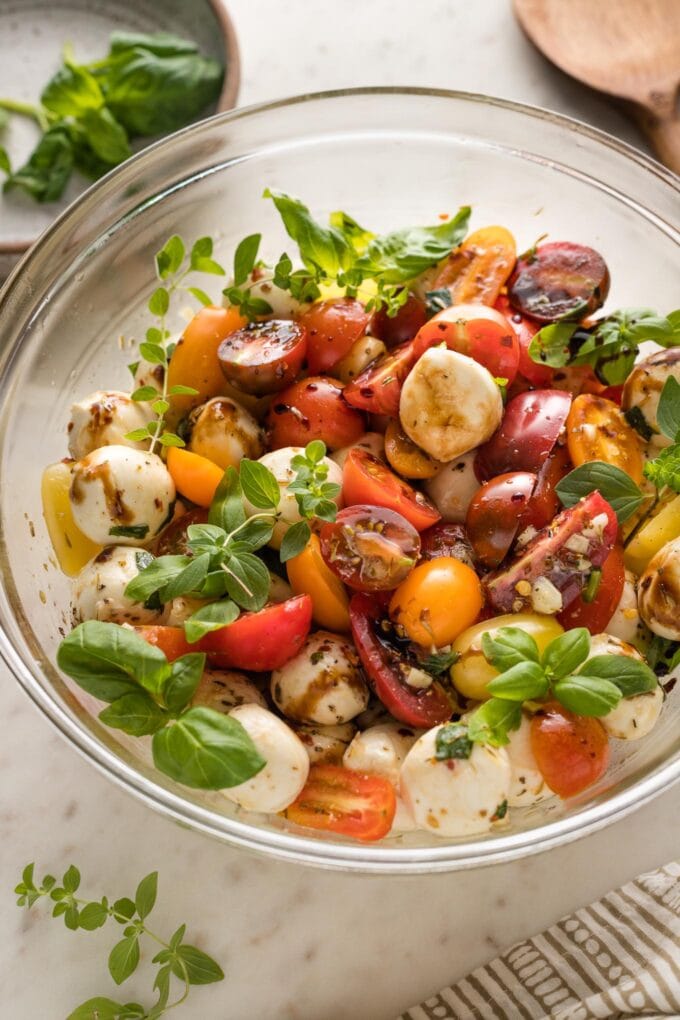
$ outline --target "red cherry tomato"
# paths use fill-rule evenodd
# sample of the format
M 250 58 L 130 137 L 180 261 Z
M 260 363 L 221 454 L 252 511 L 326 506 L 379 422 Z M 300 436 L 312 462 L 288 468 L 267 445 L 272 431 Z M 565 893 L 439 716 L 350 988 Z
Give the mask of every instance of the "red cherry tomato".
M 535 387 L 546 387 L 550 385 L 553 375 L 553 369 L 548 366 L 537 363 L 529 356 L 529 346 L 533 338 L 540 328 L 539 324 L 526 318 L 512 308 L 506 295 L 500 295 L 496 301 L 494 306 L 509 322 L 517 338 L 519 345 L 519 354 L 518 373 Z
M 339 512 L 335 521 L 325 523 L 320 530 L 321 553 L 326 564 L 345 584 L 358 591 L 388 591 L 397 587 L 415 565 L 420 551 L 420 539 L 414 527 L 400 514 L 380 507 L 368 505 L 353 505 Z
M 591 314 L 601 307 L 608 295 L 610 279 L 606 264 L 598 252 L 589 247 L 567 242 L 553 242 L 538 246 L 533 254 L 519 259 L 508 285 L 508 294 L 512 306 L 522 313 L 542 322 L 553 322 L 570 316 L 579 319 Z
M 365 416 L 345 402 L 342 386 L 337 380 L 319 376 L 299 381 L 277 395 L 270 409 L 267 422 L 272 450 L 288 446 L 305 446 L 314 439 L 322 439 L 328 448 L 335 449 L 354 444 L 366 432 Z
M 405 304 L 399 309 L 394 317 L 389 317 L 384 308 L 375 313 L 371 327 L 371 334 L 382 340 L 389 348 L 413 339 L 427 320 L 426 304 L 415 295 L 410 293 Z
M 398 417 L 401 390 L 404 380 L 415 364 L 422 351 L 417 352 L 413 342 L 400 345 L 378 359 L 345 387 L 344 396 L 348 403 L 355 407 L 374 414 Z
M 162 533 L 157 543 L 157 555 L 185 555 L 190 554 L 188 543 L 187 529 L 190 525 L 208 523 L 208 508 L 196 507 L 174 520 Z
M 225 377 L 234 387 L 248 394 L 259 396 L 279 391 L 292 383 L 298 375 L 304 359 L 307 347 L 307 335 L 303 326 L 287 320 L 271 320 L 264 322 L 253 322 L 227 336 L 220 344 L 218 351 L 220 366 Z
M 480 481 L 485 481 L 497 475 L 512 471 L 525 471 L 538 472 L 554 447 L 567 419 L 571 404 L 571 395 L 559 390 L 535 390 L 518 394 L 507 404 L 500 427 L 487 443 L 480 447 L 475 459 L 475 471 Z
M 327 372 L 349 352 L 354 343 L 366 333 L 371 317 L 359 301 L 352 298 L 340 298 L 315 303 L 299 317 L 298 323 L 307 333 L 307 363 L 311 373 L 316 374 Z
M 533 492 L 531 500 L 523 516 L 522 527 L 532 526 L 539 530 L 547 526 L 561 509 L 561 504 L 555 490 L 559 481 L 569 473 L 572 467 L 567 447 L 556 445 L 539 470 L 537 476 L 537 482 Z
M 532 750 L 541 773 L 547 784 L 559 797 L 566 798 L 576 795 L 597 781 L 604 773 L 608 767 L 610 755 L 607 733 L 601 722 L 596 718 L 577 716 L 558 704 L 549 704 L 534 716 L 531 722 L 530 737 Z
M 368 504 L 388 508 L 400 514 L 418 531 L 422 531 L 438 521 L 441 516 L 432 502 L 423 494 L 415 489 L 396 475 L 383 463 L 367 451 L 355 447 L 348 455 L 343 470 L 343 501 L 348 506 L 356 504 Z
M 197 651 L 196 645 L 192 645 L 186 640 L 184 628 L 176 626 L 166 626 L 144 625 L 135 627 L 135 631 L 150 644 L 159 648 L 170 662 L 192 651 Z
M 621 384 L 606 387 L 599 395 L 615 403 L 620 407 L 622 403 L 624 385 Z
M 440 521 L 421 533 L 421 560 L 426 561 L 442 557 L 451 557 L 457 559 L 471 567 L 474 567 L 474 557 L 472 547 L 463 525 Z
M 508 553 L 518 531 L 524 527 L 524 516 L 529 506 L 537 479 L 535 474 L 527 472 L 511 472 L 496 477 L 483 485 L 474 496 L 469 506 L 466 519 L 466 529 L 476 558 L 483 566 L 492 568 L 498 566 Z
M 396 809 L 396 793 L 391 783 L 384 776 L 363 774 L 337 765 L 316 764 L 311 767 L 307 782 L 298 797 L 284 812 L 286 819 L 298 825 L 315 829 L 330 831 L 366 842 L 379 840 L 388 834 L 392 825 Z
M 620 546 L 614 546 L 602 565 L 600 582 L 594 597 L 589 603 L 585 601 L 581 592 L 565 610 L 558 614 L 558 618 L 565 630 L 577 627 L 586 627 L 592 635 L 605 632 L 623 593 L 625 578 L 625 569 L 623 551 Z
M 504 378 L 511 384 L 517 373 L 519 361 L 519 342 L 507 319 L 496 310 L 485 305 L 467 304 L 448 307 L 433 316 L 419 331 L 414 342 L 419 356 L 427 349 L 435 344 L 445 341 L 449 349 L 468 356 L 482 365 L 496 378 Z
M 350 601 L 350 618 L 352 634 L 363 668 L 376 695 L 394 717 L 410 726 L 428 729 L 447 721 L 451 717 L 452 709 L 444 690 L 436 680 L 428 688 L 412 688 L 405 681 L 405 662 L 398 650 L 390 644 L 381 626 L 382 618 L 381 606 L 374 597 L 366 594 L 355 594 Z

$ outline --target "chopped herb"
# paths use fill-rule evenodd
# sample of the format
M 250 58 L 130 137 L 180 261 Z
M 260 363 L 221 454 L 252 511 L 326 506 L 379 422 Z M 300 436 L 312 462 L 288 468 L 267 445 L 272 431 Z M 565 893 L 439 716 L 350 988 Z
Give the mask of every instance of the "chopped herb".
M 468 727 L 459 723 L 448 723 L 441 727 L 437 734 L 435 742 L 435 756 L 437 760 L 460 759 L 466 759 L 470 757 L 473 747 L 473 743 L 468 734 Z
M 131 525 L 127 526 L 123 525 L 114 526 L 109 529 L 109 536 L 126 537 L 138 539 L 144 539 L 147 535 L 149 531 L 149 526 L 145 524 L 141 525 Z

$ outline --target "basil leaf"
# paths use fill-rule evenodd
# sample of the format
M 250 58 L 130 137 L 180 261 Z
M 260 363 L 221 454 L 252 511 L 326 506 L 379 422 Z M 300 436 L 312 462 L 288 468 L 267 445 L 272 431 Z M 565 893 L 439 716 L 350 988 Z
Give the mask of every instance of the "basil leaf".
M 552 679 L 560 679 L 575 671 L 587 658 L 590 650 L 590 632 L 585 628 L 574 628 L 551 641 L 542 655 L 541 664 L 544 670 L 549 673 Z
M 117 624 L 94 621 L 86 621 L 78 626 L 61 642 L 57 654 L 57 665 L 89 693 L 102 700 L 112 702 L 131 691 L 136 683 L 153 693 L 157 693 L 170 670 L 166 657 L 161 650 L 150 644 L 134 632 Z
M 356 253 L 361 254 L 375 235 L 371 232 L 359 225 L 350 215 L 343 211 L 333 211 L 329 217 L 329 222 L 330 226 L 340 231 L 349 242 Z
M 356 261 L 356 268 L 363 274 L 379 278 L 386 284 L 398 284 L 412 279 L 438 263 L 460 244 L 466 234 L 471 210 L 463 206 L 453 218 L 435 226 L 407 228 L 374 238 L 368 245 L 366 252 Z
M 259 611 L 266 603 L 269 595 L 270 579 L 269 571 L 261 560 L 251 553 L 244 553 L 236 557 L 231 557 L 226 566 L 225 573 L 227 592 L 236 604 L 249 611 Z
M 122 696 L 111 703 L 108 708 L 99 713 L 99 719 L 108 726 L 119 729 L 134 736 L 140 736 L 154 733 L 167 722 L 167 714 L 154 701 L 149 694 L 142 690 L 135 690 Z
M 334 279 L 342 269 L 350 269 L 356 259 L 355 251 L 343 233 L 334 227 L 324 228 L 314 220 L 307 206 L 300 201 L 282 192 L 267 188 L 263 193 L 263 197 L 272 199 L 283 221 L 284 226 L 288 234 L 298 246 L 302 260 L 308 269 L 319 271 L 328 278 Z
M 128 537 L 143 540 L 147 535 L 149 531 L 149 525 L 143 524 L 141 525 L 124 525 L 114 526 L 109 529 L 109 535 L 116 537 Z
M 206 657 L 204 653 L 187 653 L 174 661 L 170 666 L 170 674 L 163 684 L 161 693 L 168 710 L 175 713 L 181 711 L 192 699 L 199 684 L 205 668 Z
M 300 521 L 290 526 L 285 533 L 280 548 L 280 561 L 284 563 L 300 554 L 307 545 L 311 536 L 311 530 L 307 521 Z
M 248 236 L 239 243 L 234 254 L 233 272 L 234 278 L 234 285 L 238 287 L 242 286 L 247 280 L 255 265 L 261 239 L 261 234 L 257 233 Z
M 158 276 L 162 281 L 176 273 L 180 267 L 184 259 L 185 253 L 185 246 L 182 239 L 179 235 L 175 234 L 168 239 L 160 250 L 156 254 L 155 259 Z
M 152 34 L 122 30 L 112 32 L 109 42 L 111 56 L 140 47 L 160 56 L 171 56 L 198 52 L 198 45 L 192 40 L 181 38 L 165 32 L 151 33 Z
M 675 492 L 680 494 L 680 442 L 664 449 L 658 457 L 646 463 L 643 470 L 644 475 L 659 489 L 667 486 Z
M 60 126 L 55 126 L 45 132 L 26 163 L 8 176 L 3 185 L 3 190 L 7 191 L 17 187 L 24 190 L 39 202 L 51 202 L 60 198 L 72 173 L 74 162 L 73 146 L 66 130 Z
M 609 680 L 583 674 L 577 674 L 558 681 L 553 688 L 553 692 L 558 701 L 569 710 L 578 715 L 594 717 L 600 717 L 605 715 L 615 707 L 621 699 L 621 693 L 616 684 Z
M 191 557 L 177 555 L 157 557 L 127 584 L 124 593 L 126 597 L 134 601 L 144 603 L 157 591 L 163 588 L 166 584 L 180 573 L 191 561 Z
M 615 684 L 625 698 L 655 689 L 658 683 L 656 675 L 649 666 L 642 662 L 629 656 L 619 655 L 600 655 L 589 659 L 583 667 L 582 672 L 593 678 L 608 680 Z
M 500 673 L 511 667 L 526 661 L 539 663 L 539 652 L 538 647 L 533 637 L 521 628 L 509 626 L 501 628 L 493 634 L 487 632 L 482 635 L 482 650 L 485 657 Z
M 90 109 L 81 114 L 80 123 L 86 135 L 88 144 L 97 157 L 110 166 L 115 166 L 129 158 L 132 153 L 130 148 L 126 131 L 106 106 L 99 109 Z
M 208 572 L 211 556 L 206 552 L 190 558 L 188 564 L 167 583 L 160 592 L 161 601 L 165 603 L 170 602 L 175 598 L 188 593 L 198 591 Z
M 657 421 L 662 433 L 671 440 L 677 441 L 680 436 L 680 382 L 672 375 L 666 379 L 659 401 L 657 412 Z
M 548 692 L 548 683 L 543 670 L 537 663 L 524 661 L 518 663 L 491 680 L 487 685 L 486 690 L 497 698 L 520 702 L 543 697 Z
M 473 747 L 473 742 L 468 735 L 467 725 L 457 723 L 449 723 L 444 725 L 438 730 L 435 740 L 435 758 L 439 760 L 460 759 L 468 759 L 471 755 Z
M 279 484 L 272 472 L 264 464 L 244 458 L 240 464 L 240 479 L 243 492 L 247 500 L 254 506 L 260 509 L 277 509 L 281 497 Z
M 251 518 L 240 529 L 233 542 L 238 543 L 239 550 L 252 552 L 257 550 L 268 543 L 274 530 L 275 519 L 273 516 L 266 518 Z M 227 551 L 231 551 L 233 547 L 231 543 L 227 546 Z
M 187 944 L 181 944 L 177 950 L 177 955 L 184 965 L 184 969 L 176 960 L 171 962 L 172 972 L 181 980 L 185 980 L 185 972 L 190 985 L 204 985 L 224 979 L 224 973 L 216 961 L 202 951 L 195 947 Z
M 485 702 L 470 715 L 467 721 L 469 738 L 474 742 L 500 747 L 509 744 L 508 732 L 519 728 L 522 718 L 522 708 L 520 702 L 491 698 Z
M 4 147 L 0 146 L 0 171 L 2 171 L 7 175 L 11 175 L 11 165 L 8 153 Z
M 538 364 L 547 365 L 554 368 L 563 367 L 570 363 L 571 355 L 570 340 L 578 328 L 578 324 L 573 322 L 555 322 L 541 328 L 530 341 L 528 350 L 530 358 Z
M 61 117 L 78 117 L 88 110 L 96 110 L 103 106 L 104 101 L 102 92 L 96 79 L 85 67 L 68 63 L 60 68 L 43 89 L 41 96 L 41 103 L 45 108 Z
M 601 461 L 593 461 L 576 468 L 558 483 L 555 490 L 564 507 L 572 507 L 585 496 L 594 491 L 598 491 L 610 504 L 615 512 L 619 523 L 625 522 L 642 504 L 647 498 L 628 474 L 619 468 Z
M 194 707 L 183 714 L 177 722 L 160 730 L 154 735 L 152 743 L 153 756 L 156 767 L 176 781 L 192 788 L 217 790 L 238 785 L 253 777 L 264 767 L 265 763 L 247 732 L 237 720 L 205 707 Z
M 452 650 L 446 651 L 441 651 L 432 653 L 420 660 L 418 664 L 420 668 L 426 672 L 436 676 L 440 676 L 446 672 L 457 662 L 460 657 L 459 653 Z
M 222 628 L 233 622 L 239 615 L 239 608 L 232 600 L 227 600 L 212 603 L 197 610 L 184 624 L 185 635 L 188 643 L 195 643 L 206 634 Z

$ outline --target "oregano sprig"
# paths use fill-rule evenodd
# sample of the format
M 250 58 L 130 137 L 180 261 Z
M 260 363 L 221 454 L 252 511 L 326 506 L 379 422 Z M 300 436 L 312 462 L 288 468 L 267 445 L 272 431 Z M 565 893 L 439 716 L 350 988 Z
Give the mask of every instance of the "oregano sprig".
M 342 488 L 336 483 L 328 482 L 329 466 L 325 460 L 326 448 L 322 440 L 314 440 L 306 446 L 304 453 L 294 456 L 291 461 L 291 466 L 296 472 L 295 478 L 288 486 L 288 491 L 294 493 L 302 520 L 292 525 L 287 531 L 282 542 L 280 554 L 281 561 L 285 562 L 299 554 L 309 541 L 311 535 L 310 520 L 317 519 L 330 522 L 335 520 L 337 513 L 337 506 L 334 501 Z

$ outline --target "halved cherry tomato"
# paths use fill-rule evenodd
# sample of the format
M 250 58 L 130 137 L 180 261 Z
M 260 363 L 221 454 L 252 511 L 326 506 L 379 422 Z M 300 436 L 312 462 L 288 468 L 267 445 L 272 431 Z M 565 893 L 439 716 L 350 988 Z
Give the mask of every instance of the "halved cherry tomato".
M 461 304 L 470 302 L 492 305 L 511 274 L 516 260 L 516 246 L 514 236 L 503 226 L 491 226 L 472 232 L 447 259 L 433 283 L 433 289 L 446 288 L 451 292 L 453 304 Z
M 187 641 L 183 627 L 158 625 L 144 625 L 135 627 L 135 631 L 150 644 L 159 648 L 165 655 L 170 663 L 184 655 L 198 650 L 196 644 L 191 644 Z
M 614 385 L 606 387 L 599 395 L 606 399 L 610 400 L 619 406 L 622 404 L 624 386 L 621 384 L 619 385 Z
M 345 632 L 349 630 L 349 598 L 340 580 L 329 568 L 322 557 L 319 537 L 313 533 L 305 549 L 286 563 L 288 579 L 295 594 L 307 593 L 311 597 L 313 605 L 313 618 L 320 627 L 334 631 Z
M 295 824 L 310 828 L 330 831 L 366 842 L 378 841 L 388 834 L 392 826 L 396 809 L 396 793 L 390 781 L 382 776 L 357 772 L 337 765 L 316 764 L 311 766 L 307 782 L 298 797 L 284 812 L 286 818 Z
M 637 483 L 641 482 L 643 474 L 642 444 L 639 435 L 628 423 L 621 409 L 613 402 L 602 397 L 589 394 L 581 394 L 574 399 L 567 420 L 567 442 L 570 456 L 575 468 L 590 461 L 602 461 L 623 470 Z
M 441 647 L 450 643 L 476 620 L 483 604 L 483 597 L 480 582 L 474 570 L 458 559 L 450 557 L 440 557 L 433 560 L 419 564 L 399 586 L 393 594 L 389 608 L 390 618 L 413 642 L 424 647 Z
M 176 420 L 193 408 L 222 393 L 224 378 L 217 354 L 220 343 L 225 337 L 245 324 L 246 320 L 235 307 L 225 308 L 214 306 L 208 306 L 201 309 L 186 327 L 172 354 L 168 369 L 168 385 L 170 389 L 179 384 L 197 389 L 196 395 L 175 395 L 170 398 L 172 418 Z
M 406 478 L 419 479 L 425 479 L 433 477 L 438 471 L 442 465 L 414 443 L 404 432 L 399 421 L 395 419 L 390 419 L 385 432 L 385 455 L 390 465 L 397 473 Z
M 180 494 L 193 503 L 205 508 L 209 507 L 212 501 L 216 490 L 224 475 L 223 469 L 205 457 L 182 448 L 176 447 L 170 447 L 167 456 L 167 468 L 174 481 L 177 490 Z
M 554 447 L 566 421 L 571 404 L 571 395 L 559 390 L 535 390 L 519 394 L 507 403 L 500 427 L 487 443 L 480 447 L 475 459 L 475 471 L 480 481 L 485 481 L 497 475 L 512 471 L 525 471 L 538 472 Z
M 622 547 L 617 545 L 611 551 L 601 567 L 601 578 L 594 598 L 589 602 L 584 601 L 582 593 L 578 595 L 570 605 L 558 615 L 558 619 L 565 629 L 585 626 L 593 635 L 605 632 L 623 593 L 625 578 L 625 567 Z
M 399 651 L 388 640 L 387 634 L 382 627 L 382 608 L 373 596 L 365 594 L 355 594 L 350 601 L 350 618 L 353 639 L 369 682 L 378 698 L 394 717 L 410 726 L 428 729 L 447 721 L 452 713 L 451 705 L 442 686 L 436 680 L 428 688 L 413 688 L 407 684 L 405 678 L 408 674 L 408 665 Z
M 378 359 L 345 387 L 344 396 L 348 403 L 355 407 L 374 414 L 398 417 L 401 390 L 404 380 L 425 348 L 422 343 L 417 350 L 414 341 L 400 345 Z
M 481 304 L 468 304 L 449 306 L 433 316 L 419 331 L 414 342 L 419 357 L 429 347 L 444 341 L 450 349 L 470 357 L 486 368 L 494 377 L 503 378 L 511 384 L 517 373 L 519 361 L 519 343 L 513 330 L 505 317 L 495 309 Z
M 355 590 L 376 592 L 395 589 L 415 565 L 420 551 L 420 540 L 416 529 L 399 513 L 381 507 L 368 505 L 353 505 L 339 512 L 334 522 L 327 522 L 322 526 L 320 534 L 321 553 L 326 564 L 340 580 Z
M 546 387 L 550 385 L 554 372 L 551 367 L 536 362 L 529 356 L 529 348 L 531 341 L 540 328 L 539 324 L 523 316 L 511 307 L 508 297 L 504 294 L 498 297 L 494 306 L 509 322 L 518 340 L 519 346 L 519 354 L 518 373 L 535 387 Z
M 491 568 L 498 566 L 508 553 L 517 534 L 524 526 L 524 516 L 530 504 L 538 476 L 528 472 L 511 472 L 496 477 L 485 483 L 475 494 L 468 508 L 466 520 L 466 530 L 473 548 L 475 557 L 483 566 Z
M 532 254 L 519 259 L 508 287 L 509 298 L 512 305 L 522 313 L 543 322 L 552 322 L 572 316 L 581 319 L 599 309 L 607 297 L 610 281 L 609 274 L 606 264 L 598 252 L 589 247 L 568 242 L 552 242 L 538 246 Z
M 452 557 L 474 568 L 473 549 L 463 525 L 441 521 L 420 533 L 421 543 L 421 559 L 425 561 L 433 560 L 442 557 Z
M 540 710 L 531 720 L 530 737 L 532 750 L 540 771 L 547 784 L 559 797 L 566 798 L 576 795 L 597 781 L 604 773 L 608 767 L 610 755 L 607 733 L 601 722 L 596 718 L 577 716 L 558 704 L 553 703 Z
M 556 486 L 570 471 L 572 467 L 571 462 L 567 448 L 558 444 L 553 449 L 538 472 L 536 484 L 530 502 L 523 515 L 522 524 L 523 528 L 531 526 L 539 530 L 548 525 L 561 509 L 561 504 L 556 492 Z
M 291 384 L 298 375 L 307 351 L 307 334 L 303 325 L 286 320 L 271 320 L 264 322 L 251 322 L 227 336 L 219 345 L 218 356 L 223 375 L 234 387 L 248 394 L 259 396 L 280 391 Z
M 174 520 L 163 532 L 158 541 L 157 548 L 157 555 L 186 555 L 191 553 L 188 544 L 187 528 L 191 525 L 208 523 L 208 509 L 203 507 L 196 507 Z
M 437 522 L 441 516 L 432 502 L 423 494 L 412 487 L 387 468 L 384 464 L 366 450 L 355 448 L 348 453 L 343 470 L 343 500 L 346 505 L 365 504 L 388 508 L 403 516 L 416 530 L 421 531 Z
M 410 293 L 405 304 L 401 306 L 394 317 L 388 316 L 384 308 L 375 313 L 372 321 L 371 328 L 372 335 L 377 337 L 390 347 L 412 340 L 420 328 L 427 320 L 426 304 L 415 295 Z
M 349 351 L 357 340 L 366 333 L 371 316 L 357 299 L 344 297 L 315 303 L 297 319 L 307 334 L 307 361 L 310 372 L 316 374 L 327 372 L 335 366 Z
M 273 450 L 288 446 L 305 446 L 314 439 L 321 439 L 330 450 L 352 445 L 366 432 L 365 416 L 345 401 L 342 385 L 336 380 L 328 377 L 315 376 L 299 381 L 277 395 L 271 407 L 267 420 L 270 437 L 270 445 Z

